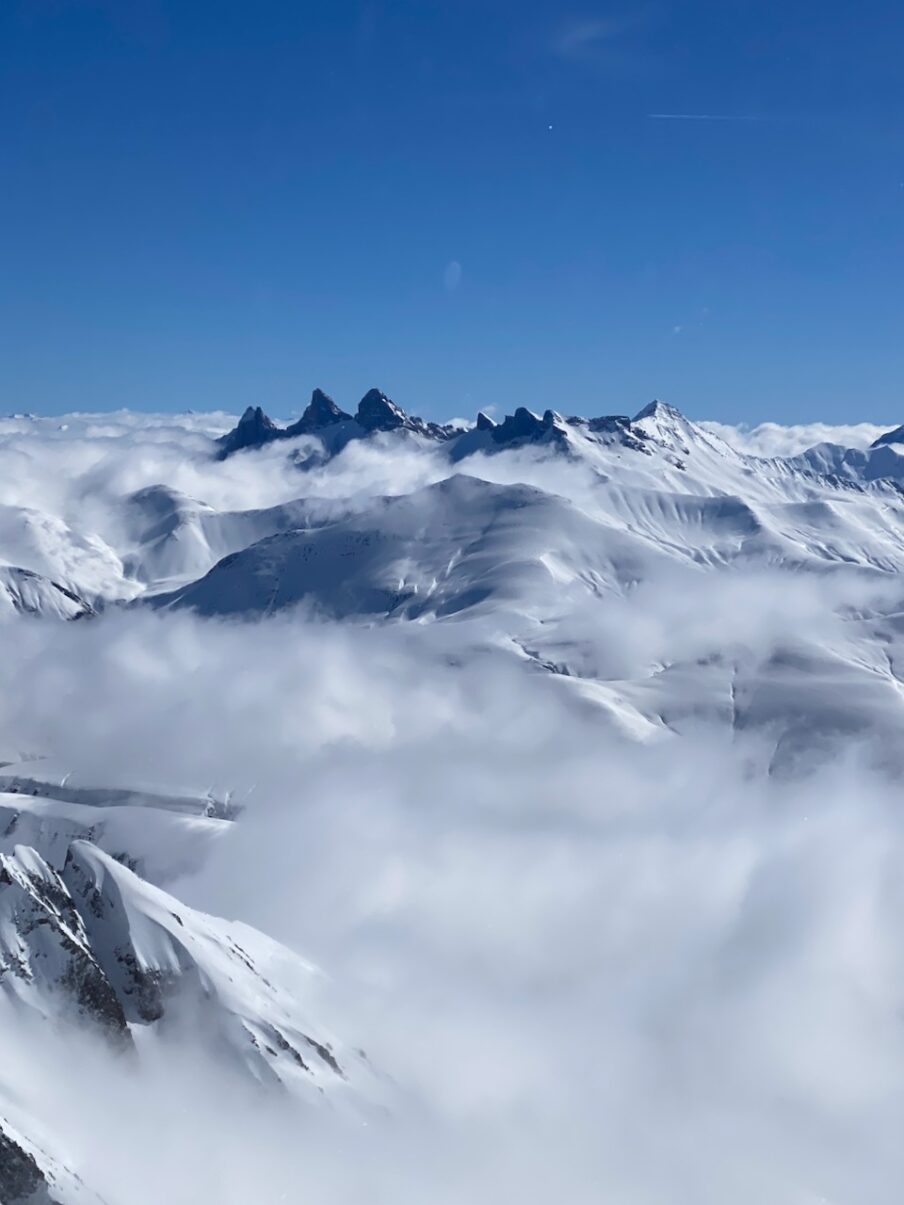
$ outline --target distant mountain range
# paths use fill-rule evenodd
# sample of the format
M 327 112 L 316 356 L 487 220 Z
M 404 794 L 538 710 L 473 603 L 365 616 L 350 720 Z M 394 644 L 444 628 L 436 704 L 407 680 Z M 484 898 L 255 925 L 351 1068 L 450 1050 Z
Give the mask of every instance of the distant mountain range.
M 592 438 L 606 447 L 616 444 L 642 452 L 650 439 L 659 443 L 668 430 L 681 447 L 681 433 L 692 439 L 703 435 L 703 428 L 689 422 L 675 408 L 655 400 L 631 418 L 623 414 L 589 418 L 565 416 L 549 408 L 540 415 L 522 406 L 499 422 L 480 411 L 473 425 L 439 424 L 409 415 L 380 390 L 371 388 L 360 401 L 354 415 L 344 411 L 318 387 L 299 420 L 281 428 L 258 407 L 248 407 L 233 429 L 218 439 L 218 456 L 224 459 L 238 452 L 261 447 L 279 440 L 291 440 L 312 435 L 320 445 L 318 452 L 302 460 L 302 464 L 322 463 L 323 458 L 340 452 L 350 441 L 388 432 L 407 432 L 427 440 L 449 444 L 449 457 L 454 463 L 472 454 L 531 444 L 557 444 L 567 450 L 570 436 Z M 856 480 L 901 479 L 904 475 L 904 425 L 878 437 L 867 451 L 823 443 L 792 459 L 821 473 L 837 473 Z

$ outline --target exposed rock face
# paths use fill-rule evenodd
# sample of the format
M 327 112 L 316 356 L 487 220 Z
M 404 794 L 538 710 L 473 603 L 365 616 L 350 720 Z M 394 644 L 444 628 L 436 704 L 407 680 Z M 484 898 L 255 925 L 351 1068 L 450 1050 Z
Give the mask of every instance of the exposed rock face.
M 75 1015 L 100 1027 L 122 1045 L 131 1046 L 125 1015 L 115 993 L 93 953 L 83 920 L 61 876 L 32 848 L 19 845 L 12 855 L 0 854 L 0 990 L 31 1003 L 46 1015 Z
M 0 989 L 13 1003 L 61 1024 L 87 1022 L 121 1049 L 135 1053 L 131 1026 L 186 1027 L 193 1040 L 233 1054 L 235 1066 L 257 1080 L 308 1098 L 361 1077 L 362 1059 L 340 1047 L 304 1014 L 296 999 L 269 979 L 262 966 L 272 957 L 292 957 L 253 931 L 237 927 L 187 908 L 87 841 L 77 839 L 70 844 L 61 872 L 51 867 L 34 848 L 18 844 L 12 854 L 0 854 Z
M 361 398 L 354 416 L 345 412 L 325 392 L 316 388 L 302 416 L 288 428 L 280 428 L 259 409 L 248 408 L 236 428 L 219 441 L 221 459 L 241 449 L 263 446 L 275 440 L 305 435 L 318 437 L 318 447 L 295 452 L 295 459 L 303 469 L 322 464 L 353 440 L 395 432 L 408 432 L 439 443 L 448 442 L 453 463 L 477 452 L 489 452 L 530 443 L 542 443 L 569 454 L 574 451 L 574 438 L 584 438 L 607 446 L 620 445 L 627 450 L 650 454 L 652 446 L 666 448 L 680 458 L 690 454 L 690 446 L 701 434 L 673 407 L 655 400 L 633 417 L 615 415 L 592 418 L 565 417 L 549 408 L 540 416 L 522 405 L 497 424 L 484 411 L 478 414 L 475 426 L 469 430 L 432 422 L 407 413 L 378 388 L 372 388 Z M 904 427 L 877 440 L 878 444 L 904 439 Z
M 513 415 L 507 415 L 502 423 L 495 426 L 491 432 L 494 441 L 498 443 L 509 443 L 517 440 L 537 438 L 542 435 L 551 423 L 547 424 L 525 407 L 518 407 Z
M 5 1205 L 105 1205 L 104 1201 L 88 1188 L 79 1176 L 67 1165 L 10 1123 L 5 1116 L 0 1115 L 0 1201 Z
M 84 839 L 70 843 L 61 872 L 52 868 L 35 849 L 19 844 L 12 855 L 0 853 L 0 989 L 16 1003 L 60 1023 L 88 1021 L 119 1047 L 134 1052 L 132 1027 L 160 1026 L 167 1031 L 180 1027 L 191 1040 L 216 1050 L 218 1059 L 230 1050 L 236 1070 L 310 1100 L 343 1084 L 355 1085 L 370 1076 L 358 1055 L 340 1047 L 307 1016 L 296 997 L 272 981 L 264 969 L 271 958 L 291 960 L 292 956 L 256 932 L 193 911 Z M 316 972 L 300 963 L 296 973 L 316 980 Z
M 21 1146 L 0 1126 L 0 1201 L 7 1205 L 60 1205 L 59 1200 L 49 1194 L 46 1179 L 35 1158 Z
M 72 840 L 57 870 L 34 847 L 18 844 L 11 853 L 0 853 L 0 991 L 14 1011 L 43 1018 L 57 1029 L 87 1024 L 136 1063 L 157 1047 L 135 1042 L 132 1034 L 153 1027 L 162 1043 L 175 1036 L 216 1059 L 225 1071 L 313 1106 L 327 1098 L 334 1108 L 369 1109 L 378 1083 L 363 1053 L 340 1044 L 311 1017 L 300 994 L 306 978 L 314 991 L 320 974 L 284 949 L 247 926 L 226 922 L 186 907 L 87 840 Z M 3 1114 L 4 1084 L 0 1082 L 0 1202 L 4 1205 L 103 1205 L 66 1165 L 53 1137 L 32 1133 L 28 1121 L 10 1112 L 14 1125 Z
M 319 389 L 314 390 L 311 401 L 300 418 L 287 428 L 280 428 L 258 408 L 248 408 L 235 428 L 219 440 L 219 458 L 224 459 L 236 451 L 262 446 L 275 440 L 303 435 L 320 435 L 325 442 L 325 455 L 335 454 L 350 441 L 383 432 L 405 430 L 442 442 L 460 433 L 459 429 L 431 422 L 409 415 L 381 391 L 375 388 L 368 391 L 361 400 L 354 417 L 340 409 L 333 399 Z M 303 464 L 320 463 L 322 456 L 304 458 Z
M 525 407 L 518 407 L 512 415 L 507 415 L 501 423 L 497 424 L 482 414 L 478 416 L 476 431 L 487 433 L 495 445 L 502 446 L 541 441 L 555 441 L 565 438 L 566 432 L 565 420 L 551 409 L 547 409 L 541 418 Z
M 260 447 L 282 436 L 283 432 L 263 411 L 261 407 L 248 406 L 235 428 L 220 439 L 220 458 L 224 459 L 235 452 L 247 448 Z
M 351 420 L 352 416 L 343 411 L 331 397 L 318 388 L 314 388 L 311 400 L 300 418 L 286 429 L 284 433 L 286 437 L 314 433 L 326 427 Z
M 368 433 L 376 431 L 388 431 L 406 426 L 407 414 L 379 390 L 375 388 L 368 391 L 361 400 L 355 417 L 358 424 Z
M 85 919 L 86 932 L 128 1021 L 149 1024 L 160 1020 L 164 1014 L 164 1000 L 167 988 L 173 988 L 186 965 L 177 955 L 169 959 L 172 965 L 169 975 L 162 967 L 147 965 L 135 946 L 135 936 L 131 931 L 129 915 L 120 885 L 113 874 L 105 873 L 106 863 L 94 856 L 94 846 L 77 840 L 70 848 L 62 874 Z

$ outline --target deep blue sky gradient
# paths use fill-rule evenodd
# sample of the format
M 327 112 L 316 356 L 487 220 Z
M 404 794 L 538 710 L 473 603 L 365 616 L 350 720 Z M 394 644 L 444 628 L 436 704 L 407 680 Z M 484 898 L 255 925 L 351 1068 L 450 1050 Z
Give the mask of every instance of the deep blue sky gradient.
M 904 11 L 899 0 L 811 3 L 740 0 L 568 5 L 540 0 L 448 0 L 444 3 L 254 0 L 6 0 L 0 12 L 0 409 L 50 413 L 79 408 L 240 408 L 253 401 L 282 416 L 302 407 L 315 383 L 349 407 L 374 383 L 412 411 L 441 418 L 524 404 L 581 413 L 630 412 L 658 395 L 696 416 L 733 421 L 904 420 Z M 720 120 L 655 117 L 651 114 L 707 115 Z

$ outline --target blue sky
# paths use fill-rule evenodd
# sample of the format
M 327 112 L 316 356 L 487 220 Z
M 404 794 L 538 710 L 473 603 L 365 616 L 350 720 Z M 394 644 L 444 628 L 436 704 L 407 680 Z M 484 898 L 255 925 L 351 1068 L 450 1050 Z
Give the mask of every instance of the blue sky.
M 288 416 L 318 384 L 348 406 L 375 383 L 412 411 L 439 418 L 522 404 L 582 413 L 631 412 L 658 395 L 696 416 L 733 421 L 904 420 L 904 83 L 904 14 L 898 0 L 813 4 L 747 0 L 609 5 L 502 0 L 276 2 L 267 0 L 5 0 L 0 18 L 0 409 L 51 413 L 77 408 L 240 408 L 251 402 Z

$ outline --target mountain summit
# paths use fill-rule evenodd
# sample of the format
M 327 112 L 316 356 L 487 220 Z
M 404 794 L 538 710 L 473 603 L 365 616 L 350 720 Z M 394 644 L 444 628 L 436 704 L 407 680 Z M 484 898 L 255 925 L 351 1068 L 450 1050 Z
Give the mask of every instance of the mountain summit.
M 254 407 L 248 406 L 234 429 L 219 439 L 220 449 L 219 458 L 224 459 L 233 453 L 245 448 L 259 447 L 282 436 L 283 432 L 264 412 L 260 406 Z
M 297 421 L 285 428 L 280 427 L 267 416 L 260 407 L 248 407 L 234 429 L 219 439 L 219 459 L 224 459 L 236 452 L 263 446 L 275 440 L 313 434 L 324 441 L 327 454 L 335 454 L 350 441 L 380 433 L 403 430 L 434 440 L 445 440 L 460 433 L 460 429 L 427 421 L 407 413 L 378 388 L 372 388 L 361 398 L 354 416 L 342 410 L 328 394 L 318 388 L 313 391 L 310 403 Z
M 284 435 L 288 437 L 315 432 L 323 428 L 343 422 L 351 421 L 352 416 L 342 410 L 333 399 L 319 388 L 314 388 L 311 400 L 300 418 L 284 430 Z
M 367 432 L 393 430 L 406 425 L 409 416 L 380 390 L 372 387 L 361 400 L 355 417 L 358 424 Z

